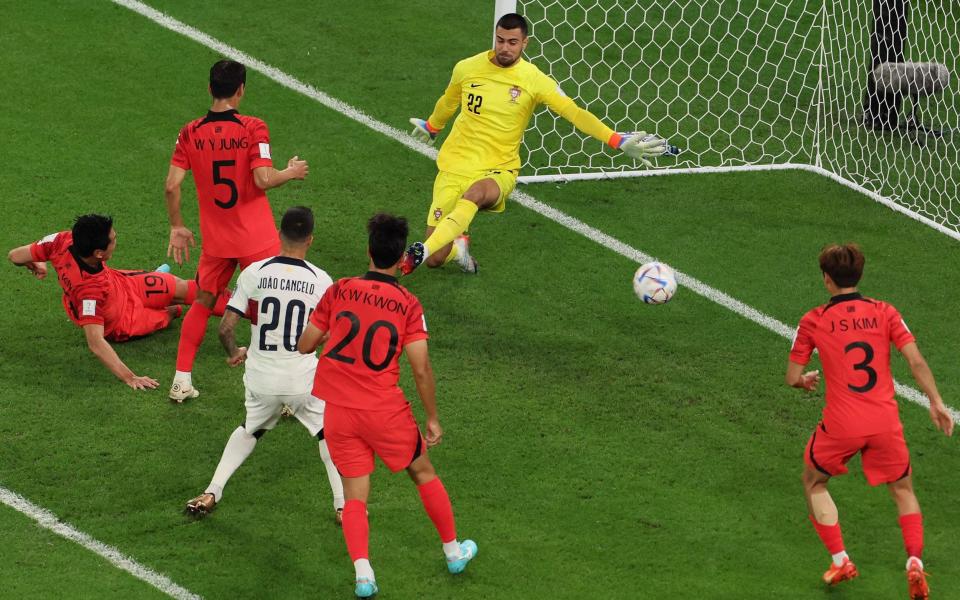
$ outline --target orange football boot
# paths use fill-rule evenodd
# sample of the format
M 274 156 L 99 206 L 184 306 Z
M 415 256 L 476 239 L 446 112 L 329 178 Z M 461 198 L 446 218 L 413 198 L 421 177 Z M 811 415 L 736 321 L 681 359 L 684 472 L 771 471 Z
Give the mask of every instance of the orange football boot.
M 854 563 L 851 562 L 849 558 L 844 558 L 842 563 L 839 567 L 831 563 L 830 567 L 824 574 L 822 580 L 829 585 L 835 585 L 847 580 L 853 579 L 859 575 Z
M 913 559 L 908 560 L 906 573 L 908 585 L 909 598 L 912 600 L 927 600 L 929 597 L 929 589 L 926 580 L 926 574 L 923 570 L 922 565 L 919 560 Z

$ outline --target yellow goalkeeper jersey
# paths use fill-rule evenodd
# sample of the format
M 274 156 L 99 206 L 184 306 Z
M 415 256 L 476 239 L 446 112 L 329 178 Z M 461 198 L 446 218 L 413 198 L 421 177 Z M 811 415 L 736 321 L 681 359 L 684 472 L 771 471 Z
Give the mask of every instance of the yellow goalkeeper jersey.
M 582 109 L 562 92 L 556 81 L 522 58 L 509 67 L 504 68 L 492 62 L 493 51 L 486 51 L 456 63 L 448 86 L 428 119 L 429 128 L 441 130 L 459 108 L 460 112 L 455 121 L 452 130 L 440 149 L 437 162 L 439 170 L 469 176 L 489 169 L 518 170 L 521 165 L 519 150 L 524 132 L 535 109 L 542 103 L 572 123 L 583 132 L 605 143 L 615 145 L 619 143 L 619 136 L 588 111 Z

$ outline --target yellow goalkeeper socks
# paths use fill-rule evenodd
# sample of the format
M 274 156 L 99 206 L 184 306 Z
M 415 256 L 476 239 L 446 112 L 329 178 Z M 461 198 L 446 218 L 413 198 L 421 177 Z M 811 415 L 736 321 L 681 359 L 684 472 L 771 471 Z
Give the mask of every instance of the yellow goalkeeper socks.
M 450 246 L 450 251 L 445 258 L 442 264 L 445 265 L 453 261 L 457 258 L 459 251 L 457 246 L 458 245 L 454 244 Z
M 462 198 L 457 201 L 455 209 L 451 212 L 438 224 L 430 237 L 424 242 L 428 256 L 451 243 L 468 228 L 478 209 L 477 205 L 468 200 Z

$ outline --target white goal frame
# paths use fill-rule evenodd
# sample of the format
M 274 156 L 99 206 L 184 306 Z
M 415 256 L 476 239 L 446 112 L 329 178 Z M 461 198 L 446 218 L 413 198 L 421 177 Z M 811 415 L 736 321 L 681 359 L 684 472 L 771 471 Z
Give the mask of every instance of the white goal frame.
M 521 175 L 517 181 L 522 184 L 553 182 L 563 182 L 583 180 L 598 180 L 669 175 L 731 173 L 744 172 L 795 170 L 810 172 L 826 177 L 848 188 L 860 193 L 889 208 L 956 240 L 960 241 L 960 232 L 944 225 L 898 202 L 893 198 L 884 196 L 838 173 L 824 168 L 823 151 L 821 144 L 821 127 L 813 128 L 812 153 L 812 164 L 793 162 L 762 164 L 686 167 L 664 167 L 642 170 L 599 171 L 537 175 Z M 816 117 L 819 126 L 824 98 L 824 85 L 822 67 L 826 60 L 826 48 L 821 40 L 819 52 L 822 59 L 816 93 L 817 101 L 820 105 Z M 517 0 L 494 0 L 494 26 L 502 15 L 517 11 Z M 827 25 L 826 3 L 830 0 L 824 0 L 824 7 L 820 12 L 820 26 L 825 29 Z

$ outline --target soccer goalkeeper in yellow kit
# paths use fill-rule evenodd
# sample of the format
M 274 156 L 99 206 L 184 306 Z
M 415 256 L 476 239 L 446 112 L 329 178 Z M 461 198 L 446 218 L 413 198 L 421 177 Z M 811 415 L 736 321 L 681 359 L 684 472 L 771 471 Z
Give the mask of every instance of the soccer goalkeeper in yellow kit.
M 459 108 L 460 113 L 439 152 L 437 162 L 439 172 L 434 184 L 433 199 L 427 219 L 426 240 L 409 246 L 402 260 L 401 271 L 407 275 L 424 262 L 433 268 L 455 260 L 465 272 L 476 273 L 478 265 L 469 252 L 468 238 L 463 234 L 479 210 L 503 212 L 506 198 L 513 190 L 521 164 L 519 150 L 524 132 L 536 107 L 542 103 L 570 122 L 579 130 L 650 166 L 645 157 L 661 156 L 666 150 L 665 141 L 654 138 L 648 140 L 643 132 L 627 134 L 616 133 L 565 95 L 554 80 L 520 57 L 528 42 L 526 19 L 512 12 L 497 21 L 495 48 L 458 62 L 454 68 L 450 82 L 428 119 L 409 119 L 414 126 L 412 135 L 430 144 Z

